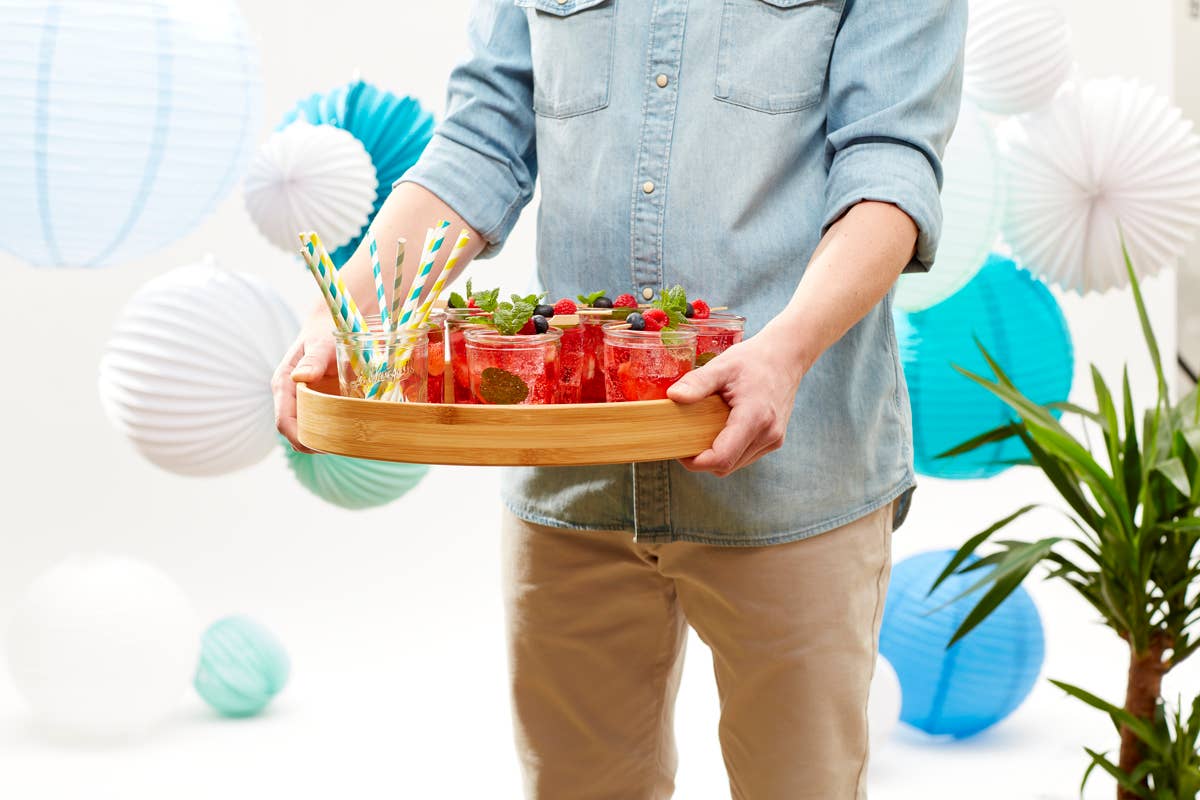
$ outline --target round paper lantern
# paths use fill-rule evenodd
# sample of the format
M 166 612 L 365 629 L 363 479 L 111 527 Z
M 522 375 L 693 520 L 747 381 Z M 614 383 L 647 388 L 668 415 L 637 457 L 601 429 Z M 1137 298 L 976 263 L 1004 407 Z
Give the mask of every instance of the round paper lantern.
M 314 124 L 332 125 L 348 131 L 361 141 L 372 160 L 378 181 L 378 192 L 371 214 L 372 219 L 391 192 L 393 184 L 417 161 L 432 136 L 434 126 L 433 117 L 412 97 L 399 97 L 359 79 L 324 94 L 315 94 L 304 100 L 286 114 L 280 127 L 285 127 L 300 118 Z M 365 224 L 349 242 L 331 253 L 334 262 L 340 265 L 353 254 L 365 232 Z M 318 233 L 324 238 L 325 232 L 317 228 Z
M 971 0 L 965 52 L 964 94 L 983 109 L 997 114 L 1010 115 L 1031 111 L 1051 100 L 1057 91 L 1071 76 L 1074 69 L 1070 30 L 1065 17 L 1059 10 L 1042 0 Z
M 194 673 L 198 651 L 199 627 L 187 598 L 170 578 L 154 567 L 129 558 L 105 556 L 71 558 L 36 579 L 16 608 L 5 647 L 12 678 L 39 721 L 60 735 L 94 738 L 134 735 L 142 732 L 171 711 L 185 692 Z
M 1064 91 L 1046 109 L 1010 122 L 1006 129 L 1006 159 L 1010 182 L 1004 222 L 1004 236 L 1023 263 L 1050 282 L 1082 293 L 1126 286 L 1128 278 L 1119 242 L 1122 232 L 1136 271 L 1144 276 L 1175 265 L 1200 223 L 1200 140 L 1177 108 L 1152 89 L 1127 79 L 1092 80 Z
M 1040 617 L 1030 595 L 1020 587 L 979 626 L 948 650 L 946 644 L 982 595 L 983 589 L 954 600 L 987 573 L 977 572 L 952 576 L 931 595 L 928 590 L 953 555 L 953 550 L 922 553 L 899 562 L 893 569 L 880 633 L 880 651 L 896 669 L 902 693 L 901 720 L 929 734 L 965 737 L 981 732 L 1004 719 L 1020 706 L 1036 684 L 1044 658 L 1044 636 Z
M 268 629 L 247 616 L 234 616 L 218 620 L 204 633 L 199 664 L 193 684 L 202 698 L 221 715 L 236 718 L 253 716 L 261 712 L 286 685 L 290 672 L 290 660 L 284 647 Z
M 872 752 L 877 752 L 890 737 L 900 719 L 902 700 L 900 682 L 895 670 L 886 658 L 878 657 L 871 684 L 868 708 L 869 738 Z
M 396 463 L 329 455 L 312 455 L 296 451 L 285 441 L 283 445 L 290 467 L 301 484 L 323 500 L 346 509 L 358 510 L 385 505 L 397 500 L 418 484 L 428 471 L 427 465 Z
M 942 301 L 966 284 L 978 271 L 998 236 L 1003 205 L 1004 181 L 997 149 L 991 129 L 980 113 L 969 102 L 963 102 L 955 131 L 946 149 L 943 161 L 944 179 L 942 198 L 944 221 L 935 264 L 929 272 L 906 274 L 898 280 L 894 304 L 903 310 L 917 311 Z
M 1014 461 L 1027 460 L 1030 454 L 1018 438 L 999 442 L 948 459 L 937 456 L 972 438 L 1015 419 L 1015 414 L 998 398 L 954 369 L 954 364 L 989 378 L 992 373 L 976 343 L 982 344 L 1021 391 L 1040 404 L 1067 400 L 1074 370 L 1073 348 L 1064 314 L 1047 287 L 1009 259 L 993 254 L 972 281 L 950 298 L 924 311 L 895 313 L 896 332 L 912 409 L 915 466 L 921 474 L 942 478 L 987 478 L 1008 468 Z
M 254 276 L 220 270 L 210 258 L 201 263 L 178 268 L 145 284 L 129 301 L 118 319 L 100 365 L 99 392 L 110 421 L 154 464 L 178 474 L 198 476 L 227 473 L 256 463 L 274 449 L 276 438 L 270 378 L 298 330 L 298 323 L 278 293 Z
M 35 266 L 96 267 L 132 260 L 157 250 L 192 230 L 239 181 L 253 147 L 260 116 L 260 83 L 256 54 L 235 0 L 184 3 L 147 0 L 0 0 L 0 98 L 5 112 L 0 137 L 0 247 Z
M 294 254 L 299 246 L 298 233 L 315 229 L 330 249 L 343 246 L 362 231 L 373 213 L 377 184 L 375 169 L 370 157 L 360 141 L 347 131 L 328 125 L 312 125 L 303 121 L 297 121 L 272 135 L 259 151 L 249 169 L 245 183 L 245 200 L 248 212 L 260 231 L 272 244 Z

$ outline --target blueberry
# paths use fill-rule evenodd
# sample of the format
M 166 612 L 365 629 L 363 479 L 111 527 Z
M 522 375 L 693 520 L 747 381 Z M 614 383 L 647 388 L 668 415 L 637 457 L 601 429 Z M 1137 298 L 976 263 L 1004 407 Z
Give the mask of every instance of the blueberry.
M 627 316 L 626 321 L 629 325 L 631 330 L 642 331 L 645 329 L 645 320 L 642 314 L 636 311 L 631 313 Z
M 691 302 L 687 302 L 685 307 L 684 316 L 687 318 L 693 318 L 694 314 L 694 308 Z
M 539 314 L 532 317 L 532 321 L 534 324 L 535 332 L 538 334 L 542 334 L 547 332 L 549 328 L 549 323 L 545 316 Z
M 534 310 L 534 314 L 549 319 L 555 315 L 554 308 L 552 305 L 546 304 L 538 304 Z
M 613 301 L 609 298 L 605 296 L 599 296 L 593 303 L 593 308 L 613 308 Z

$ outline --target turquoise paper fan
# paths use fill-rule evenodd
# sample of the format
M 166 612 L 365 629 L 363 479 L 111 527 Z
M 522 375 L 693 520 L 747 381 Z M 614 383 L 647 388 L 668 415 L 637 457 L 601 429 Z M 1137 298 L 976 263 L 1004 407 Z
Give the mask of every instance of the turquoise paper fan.
M 346 509 L 359 510 L 386 505 L 400 498 L 420 482 L 429 469 L 426 465 L 387 462 L 351 458 L 333 455 L 314 455 L 297 452 L 284 441 L 284 448 L 290 468 L 301 484 L 323 500 Z

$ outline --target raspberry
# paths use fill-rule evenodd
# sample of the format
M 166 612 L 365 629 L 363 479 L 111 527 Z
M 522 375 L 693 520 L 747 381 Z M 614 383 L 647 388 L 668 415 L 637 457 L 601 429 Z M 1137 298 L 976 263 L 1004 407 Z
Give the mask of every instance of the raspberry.
M 531 335 L 536 333 L 536 325 L 533 319 L 531 317 L 518 332 L 518 335 Z
M 705 301 L 697 299 L 698 300 L 693 300 L 691 304 L 694 312 L 693 319 L 705 319 L 710 317 L 711 310 L 709 306 Z
M 571 315 L 576 313 L 577 309 L 576 303 L 566 297 L 558 301 L 553 307 L 554 315 Z
M 646 331 L 657 331 L 661 330 L 669 324 L 669 318 L 666 312 L 661 309 L 654 308 L 646 311 L 643 315 L 644 323 Z
M 613 308 L 637 308 L 638 304 L 636 298 L 631 294 L 620 294 L 613 302 Z

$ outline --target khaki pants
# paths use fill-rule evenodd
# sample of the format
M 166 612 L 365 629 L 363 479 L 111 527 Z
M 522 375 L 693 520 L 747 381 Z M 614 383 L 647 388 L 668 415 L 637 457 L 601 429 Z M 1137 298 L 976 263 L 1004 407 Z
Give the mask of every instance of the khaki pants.
M 689 543 L 637 544 L 628 533 L 561 530 L 532 524 L 506 514 L 503 535 L 506 601 L 515 732 L 528 798 L 539 800 L 663 800 L 672 796 L 677 759 L 673 734 L 673 706 L 681 676 L 686 623 L 711 647 L 721 706 L 719 735 L 734 800 L 860 800 L 866 797 L 867 701 L 890 565 L 891 505 L 836 530 L 794 543 L 759 547 L 719 547 Z

